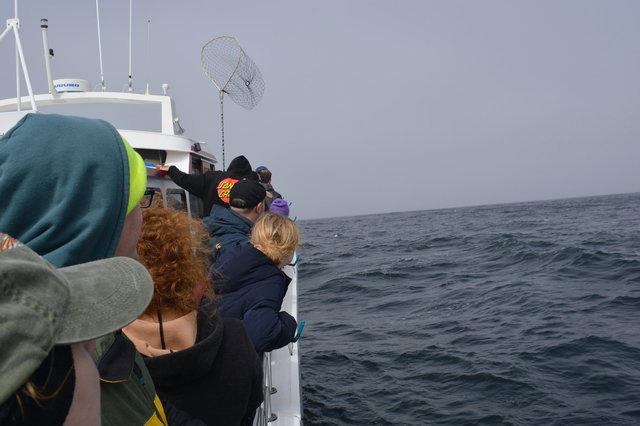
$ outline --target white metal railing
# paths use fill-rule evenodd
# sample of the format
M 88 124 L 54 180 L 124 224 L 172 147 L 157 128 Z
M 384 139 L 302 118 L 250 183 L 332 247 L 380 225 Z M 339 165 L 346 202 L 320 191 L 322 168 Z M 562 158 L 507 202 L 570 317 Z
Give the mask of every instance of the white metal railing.
M 264 410 L 264 417 L 267 422 L 273 422 L 279 417 L 271 411 L 271 395 L 276 393 L 277 389 L 273 385 L 273 381 L 271 365 L 271 352 L 266 352 L 263 359 L 264 365 L 263 371 L 265 376 L 264 379 L 264 388 L 263 386 L 264 402 L 263 408 Z
M 256 416 L 253 423 L 254 426 L 265 426 L 270 422 L 277 420 L 277 415 L 271 412 L 271 395 L 278 391 L 273 387 L 271 365 L 271 352 L 265 352 L 263 355 L 263 402 L 257 410 Z
M 285 347 L 263 354 L 263 395 L 264 401 L 257 411 L 254 422 L 254 426 L 300 426 L 302 422 L 302 414 L 300 382 L 298 340 Z M 291 265 L 284 268 L 285 273 L 292 279 L 282 304 L 282 310 L 289 312 L 294 318 L 298 318 L 297 303 L 297 265 Z

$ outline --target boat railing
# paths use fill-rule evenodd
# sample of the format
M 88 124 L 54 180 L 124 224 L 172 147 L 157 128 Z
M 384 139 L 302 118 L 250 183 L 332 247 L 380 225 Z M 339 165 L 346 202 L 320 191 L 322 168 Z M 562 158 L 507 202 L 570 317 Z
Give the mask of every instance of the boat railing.
M 160 107 L 161 114 L 161 119 L 160 123 L 161 133 L 169 135 L 179 135 L 183 133 L 173 99 L 167 95 L 156 95 L 121 92 L 71 92 L 69 93 L 54 93 L 40 94 L 33 96 L 34 108 L 56 105 L 85 104 L 110 104 L 115 103 L 123 104 L 156 105 Z M 0 112 L 19 110 L 20 105 L 29 101 L 30 97 L 14 98 L 0 100 Z
M 263 404 L 258 408 L 258 412 L 256 416 L 256 421 L 254 421 L 254 426 L 266 426 L 267 424 L 278 420 L 278 415 L 272 411 L 272 395 L 276 394 L 278 390 L 274 385 L 273 381 L 272 364 L 272 352 L 265 352 L 263 358 Z M 294 343 L 289 343 L 288 348 L 289 356 L 293 356 L 293 347 Z M 286 348 L 282 348 L 283 352 Z
M 276 393 L 277 389 L 273 386 L 273 382 L 271 364 L 271 352 L 265 352 L 263 359 L 263 371 L 264 375 L 263 386 L 263 403 L 259 409 L 259 413 L 257 417 L 259 421 L 257 424 L 263 426 L 278 419 L 278 416 L 272 412 L 271 395 Z
M 298 426 L 302 424 L 301 416 L 302 412 L 300 387 L 299 356 L 299 340 L 286 346 L 269 352 L 265 352 L 263 358 L 263 373 L 264 377 L 263 386 L 263 403 L 258 409 L 254 422 L 254 426 L 279 426 L 284 425 Z M 297 265 L 289 265 L 284 268 L 285 273 L 292 278 L 281 307 L 296 318 L 298 317 L 297 304 Z

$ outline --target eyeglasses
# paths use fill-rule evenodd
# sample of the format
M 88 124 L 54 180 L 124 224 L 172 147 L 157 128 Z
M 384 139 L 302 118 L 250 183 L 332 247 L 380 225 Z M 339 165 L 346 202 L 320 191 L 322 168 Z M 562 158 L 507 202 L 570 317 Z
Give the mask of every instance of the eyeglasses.
M 296 266 L 300 258 L 299 254 L 298 256 L 297 254 L 293 260 L 292 258 L 292 262 L 287 265 L 289 266 Z
M 151 189 L 146 189 L 146 190 L 140 202 L 140 207 L 143 208 L 147 208 L 151 206 L 155 192 L 155 190 Z

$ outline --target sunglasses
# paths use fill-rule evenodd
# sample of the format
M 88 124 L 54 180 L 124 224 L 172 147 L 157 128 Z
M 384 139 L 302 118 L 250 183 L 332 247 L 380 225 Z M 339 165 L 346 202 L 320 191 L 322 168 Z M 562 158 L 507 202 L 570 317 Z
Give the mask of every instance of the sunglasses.
M 153 201 L 153 197 L 155 193 L 155 190 L 151 189 L 147 189 L 144 194 L 140 202 L 140 207 L 142 208 L 146 208 L 150 207 Z

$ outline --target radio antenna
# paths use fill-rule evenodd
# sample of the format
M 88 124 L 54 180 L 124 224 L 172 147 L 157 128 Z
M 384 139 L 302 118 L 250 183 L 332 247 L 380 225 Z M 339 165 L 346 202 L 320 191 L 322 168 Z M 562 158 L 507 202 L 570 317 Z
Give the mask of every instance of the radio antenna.
M 47 81 L 49 88 L 50 93 L 55 96 L 58 93 L 53 84 L 53 81 L 51 67 L 51 59 L 53 56 L 53 49 L 49 49 L 48 38 L 48 19 L 41 19 L 41 26 L 43 42 L 45 64 L 47 77 Z
M 149 75 L 150 63 L 149 58 L 150 52 L 149 54 L 150 48 L 150 25 L 151 21 L 147 19 L 147 36 L 146 57 L 146 74 L 147 81 L 146 83 L 145 94 L 148 95 L 150 94 L 149 85 Z
M 20 89 L 21 83 L 20 85 L 21 80 L 20 67 L 20 56 L 17 45 L 15 50 L 16 64 L 16 88 L 17 110 L 20 111 L 21 109 L 21 94 Z M 17 21 L 18 17 L 18 0 L 14 0 L 14 9 L 15 11 L 14 16 Z
M 101 89 L 104 93 L 106 91 L 105 78 L 104 80 L 103 60 L 102 51 L 101 38 L 100 21 L 99 4 L 99 0 L 96 0 L 96 5 L 97 27 L 98 39 L 99 57 L 100 73 L 101 85 Z
M 21 107 L 20 84 L 21 80 L 20 67 L 21 65 L 27 88 L 31 102 L 32 110 L 37 112 L 37 108 L 34 95 L 32 90 L 31 83 L 26 64 L 19 34 L 20 22 L 18 18 L 18 0 L 14 1 L 15 12 L 14 19 L 7 19 L 7 25 L 3 32 L 0 35 L 0 42 L 9 32 L 13 32 L 15 38 L 16 60 L 16 94 L 17 110 L 20 111 Z
M 129 28 L 129 81 L 128 90 L 129 92 L 133 92 L 132 81 L 132 1 L 134 0 L 130 0 L 129 2 L 130 4 L 130 8 L 129 13 L 130 11 Z

